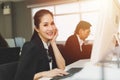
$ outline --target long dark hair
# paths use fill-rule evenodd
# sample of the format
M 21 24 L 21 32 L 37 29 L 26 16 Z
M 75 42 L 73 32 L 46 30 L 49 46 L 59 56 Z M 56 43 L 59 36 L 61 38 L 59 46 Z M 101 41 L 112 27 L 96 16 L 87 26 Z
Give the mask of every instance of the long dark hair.
M 35 15 L 34 16 L 34 24 L 37 29 L 39 28 L 39 25 L 41 21 L 41 19 L 44 15 L 49 14 L 53 17 L 53 13 L 48 10 L 44 9 L 37 11 Z M 32 39 L 37 35 L 38 35 L 37 31 L 35 29 L 33 33 Z

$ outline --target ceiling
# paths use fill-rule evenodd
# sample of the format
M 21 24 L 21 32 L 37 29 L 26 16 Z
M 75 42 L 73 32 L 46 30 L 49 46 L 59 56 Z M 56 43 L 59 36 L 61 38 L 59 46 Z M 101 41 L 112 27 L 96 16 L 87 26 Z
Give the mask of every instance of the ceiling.
M 17 2 L 15 1 L 25 1 L 23 0 L 0 0 L 0 2 L 4 2 L 13 1 Z
M 0 0 L 0 4 L 3 2 L 16 2 L 25 1 L 27 0 Z

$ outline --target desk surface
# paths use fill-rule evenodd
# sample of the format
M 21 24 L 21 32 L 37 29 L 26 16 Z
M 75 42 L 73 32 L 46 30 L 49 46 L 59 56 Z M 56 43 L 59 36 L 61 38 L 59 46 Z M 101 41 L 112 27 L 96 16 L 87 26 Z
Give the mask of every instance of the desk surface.
M 64 79 L 61 80 L 120 80 L 120 75 L 119 77 L 120 72 L 120 68 L 114 68 L 106 66 L 102 67 L 103 66 L 90 65 L 88 65 L 83 68 L 85 69 L 82 69 L 82 70 L 71 77 Z
M 67 68 L 64 70 L 67 70 L 74 67 L 84 67 L 89 61 L 90 63 L 90 59 L 84 59 L 77 61 L 65 67 Z
M 120 72 L 120 68 L 115 67 L 111 67 L 111 65 L 104 66 L 104 67 L 100 65 L 87 64 L 87 62 L 91 61 L 88 59 L 86 60 L 82 60 L 76 61 L 76 62 L 71 64 L 66 67 L 66 71 L 67 70 L 73 67 L 84 67 L 82 70 L 71 77 L 70 77 L 63 79 L 60 80 L 120 80 L 120 75 L 119 77 Z M 49 80 L 52 78 L 41 78 L 43 79 L 39 79 L 42 80 Z
M 66 66 L 65 70 L 67 70 L 74 67 L 83 67 L 87 64 L 86 63 L 90 61 L 90 59 L 84 59 L 77 61 L 67 66 Z M 41 80 L 50 80 L 52 78 L 40 78 L 42 79 L 38 79 Z

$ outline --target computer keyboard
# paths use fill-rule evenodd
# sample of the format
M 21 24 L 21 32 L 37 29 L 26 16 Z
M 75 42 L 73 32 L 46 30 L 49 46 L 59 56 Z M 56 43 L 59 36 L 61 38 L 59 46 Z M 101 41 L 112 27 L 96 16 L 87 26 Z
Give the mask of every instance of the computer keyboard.
M 67 78 L 73 76 L 73 75 L 83 69 L 80 67 L 81 68 L 76 67 L 74 68 L 70 68 L 67 72 L 70 74 L 63 76 L 57 76 L 52 78 L 51 80 L 58 80 Z

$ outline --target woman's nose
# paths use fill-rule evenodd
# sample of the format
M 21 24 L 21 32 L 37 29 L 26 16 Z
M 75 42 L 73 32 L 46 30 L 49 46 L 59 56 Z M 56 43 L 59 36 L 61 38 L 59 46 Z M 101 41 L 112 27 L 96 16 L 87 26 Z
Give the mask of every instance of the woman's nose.
M 51 24 L 49 27 L 49 30 L 53 30 L 54 28 Z

